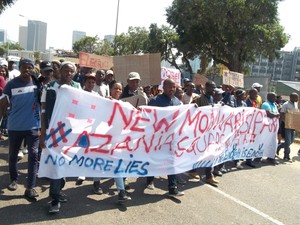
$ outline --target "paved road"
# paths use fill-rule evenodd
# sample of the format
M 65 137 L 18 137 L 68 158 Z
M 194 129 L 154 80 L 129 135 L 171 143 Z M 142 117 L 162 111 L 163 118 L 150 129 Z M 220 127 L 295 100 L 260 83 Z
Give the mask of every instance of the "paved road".
M 259 163 L 257 168 L 253 169 L 233 170 L 220 178 L 220 186 L 216 188 L 195 180 L 190 179 L 183 175 L 183 179 L 188 179 L 188 183 L 180 188 L 185 191 L 185 196 L 177 199 L 167 198 L 167 182 L 166 177 L 156 177 L 155 182 L 156 189 L 152 191 L 144 188 L 145 178 L 129 179 L 131 190 L 129 190 L 132 201 L 122 205 L 117 204 L 117 192 L 112 179 L 103 179 L 104 194 L 99 196 L 92 193 L 92 180 L 87 180 L 80 186 L 75 186 L 75 178 L 69 178 L 64 191 L 68 196 L 69 202 L 62 205 L 61 213 L 52 216 L 47 213 L 49 200 L 48 195 L 49 187 L 47 179 L 39 179 L 37 190 L 40 195 L 37 202 L 29 202 L 23 197 L 26 172 L 26 157 L 19 163 L 20 171 L 20 184 L 17 191 L 12 192 L 7 189 L 9 178 L 7 171 L 7 147 L 5 142 L 1 142 L 0 147 L 0 225 L 17 224 L 79 224 L 83 225 L 90 224 L 124 224 L 128 225 L 155 224 L 257 224 L 300 224 L 300 159 L 297 155 L 297 151 L 300 147 L 299 143 L 292 145 L 292 162 L 285 162 L 279 158 L 280 164 L 273 166 L 263 163 Z

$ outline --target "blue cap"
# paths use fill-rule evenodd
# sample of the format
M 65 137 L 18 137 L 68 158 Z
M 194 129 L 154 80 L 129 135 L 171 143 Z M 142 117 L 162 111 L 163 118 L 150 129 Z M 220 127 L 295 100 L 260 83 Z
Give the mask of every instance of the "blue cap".
M 33 65 L 31 66 L 34 67 L 34 62 L 32 60 L 25 58 L 24 58 L 20 60 L 19 64 L 19 68 L 21 68 L 22 65 L 27 64 Z

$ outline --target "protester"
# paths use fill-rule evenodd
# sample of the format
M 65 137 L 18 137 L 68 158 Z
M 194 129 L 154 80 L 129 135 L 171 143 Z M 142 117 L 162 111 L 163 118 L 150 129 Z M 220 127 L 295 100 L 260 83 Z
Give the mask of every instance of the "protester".
M 258 93 L 257 94 L 256 100 L 257 104 L 257 108 L 261 108 L 261 106 L 263 102 L 262 98 L 259 94 L 260 91 L 263 86 L 264 85 L 262 85 L 258 83 L 253 83 L 251 87 L 251 88 L 255 88 L 256 89 Z
M 174 96 L 176 89 L 176 84 L 173 80 L 169 79 L 165 79 L 163 83 L 163 94 L 160 94 L 156 96 L 151 99 L 148 105 L 150 106 L 154 106 L 163 107 L 181 105 L 180 101 Z M 184 195 L 184 192 L 178 191 L 177 184 L 177 176 L 175 175 L 168 175 L 168 183 L 169 196 L 174 197 L 178 197 Z M 152 189 L 154 189 L 154 178 L 152 175 L 151 177 L 147 177 L 147 188 Z
M 41 85 L 35 77 L 31 75 L 34 68 L 34 63 L 29 59 L 21 59 L 19 65 L 20 75 L 7 83 L 3 92 L 4 96 L 0 101 L 0 118 L 1 118 L 5 109 L 10 105 L 10 111 L 8 119 L 9 155 L 9 166 L 10 180 L 11 182 L 8 187 L 9 190 L 13 191 L 17 190 L 18 184 L 18 169 L 17 165 L 18 159 L 18 153 L 24 138 L 28 146 L 27 183 L 25 193 L 24 192 L 25 197 L 31 200 L 35 200 L 39 196 L 35 189 L 37 172 L 38 160 L 39 131 L 40 127 L 40 95 Z
M 285 127 L 284 130 L 285 142 L 277 147 L 277 155 L 279 155 L 279 152 L 282 146 L 284 146 L 284 160 L 289 161 L 290 159 L 290 145 L 294 142 L 295 136 L 295 131 L 296 130 Z M 296 93 L 292 93 L 291 92 L 289 101 L 285 102 L 282 106 L 281 110 L 280 111 L 280 121 L 283 121 L 285 124 L 285 117 L 287 112 L 288 114 L 288 111 L 299 112 L 298 105 L 299 95 Z
M 76 66 L 71 62 L 66 61 L 61 64 L 60 69 L 60 79 L 48 83 L 46 87 L 43 91 L 41 100 L 42 104 L 41 127 L 40 146 L 43 150 L 46 146 L 45 144 L 46 130 L 49 125 L 53 111 L 54 106 L 56 99 L 56 95 L 58 90 L 61 85 L 69 85 L 75 88 L 81 89 L 80 84 L 72 80 L 74 75 L 76 71 Z M 52 199 L 49 211 L 49 213 L 55 213 L 59 212 L 60 208 L 60 202 L 67 202 L 67 198 L 61 191 L 65 184 L 65 178 L 61 178 L 59 179 L 50 179 L 50 185 L 49 194 Z
M 276 99 L 276 93 L 272 92 L 269 92 L 267 95 L 267 100 L 262 104 L 261 109 L 267 110 L 266 111 L 268 117 L 273 119 L 274 118 L 278 118 L 279 120 L 280 115 L 278 111 L 277 107 L 275 103 Z M 278 164 L 278 161 L 275 159 L 276 149 L 274 149 L 274 155 L 272 152 L 272 156 L 267 158 L 267 162 L 268 162 L 274 165 Z
M 100 96 L 105 97 L 109 96 L 110 91 L 109 90 L 109 86 L 107 83 L 106 85 L 104 81 L 105 71 L 103 70 L 97 70 L 96 73 L 96 82 L 95 86 L 93 90 L 99 94 Z
M 190 104 L 195 98 L 199 96 L 198 94 L 194 93 L 195 89 L 195 84 L 191 82 L 190 81 L 187 85 L 186 90 L 182 98 L 183 105 L 184 104 Z

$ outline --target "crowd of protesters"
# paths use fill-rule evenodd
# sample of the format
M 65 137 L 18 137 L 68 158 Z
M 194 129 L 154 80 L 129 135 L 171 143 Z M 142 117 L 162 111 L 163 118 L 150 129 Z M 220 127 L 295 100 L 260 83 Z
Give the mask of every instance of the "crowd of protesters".
M 283 160 L 290 161 L 290 146 L 295 140 L 295 130 L 285 127 L 285 114 L 289 111 L 299 111 L 297 102 L 299 98 L 298 93 L 291 93 L 288 100 L 284 101 L 273 92 L 268 92 L 265 102 L 260 95 L 260 90 L 263 86 L 258 83 L 254 83 L 249 90 L 246 90 L 228 85 L 217 86 L 213 81 L 209 81 L 202 85 L 196 85 L 188 79 L 183 79 L 182 85 L 178 85 L 172 79 L 166 79 L 162 85 L 149 85 L 142 87 L 140 74 L 136 72 L 130 72 L 127 76 L 127 83 L 123 84 L 115 79 L 113 70 L 96 70 L 92 68 L 82 67 L 71 62 L 62 61 L 38 61 L 34 62 L 30 59 L 22 58 L 19 62 L 19 68 L 15 68 L 15 61 L 0 60 L 0 110 L 1 128 L 0 139 L 5 141 L 8 135 L 9 151 L 9 170 L 10 180 L 8 188 L 11 192 L 18 189 L 18 161 L 22 159 L 24 153 L 28 154 L 27 175 L 27 182 L 24 196 L 29 199 L 36 199 L 39 195 L 35 189 L 41 151 L 45 146 L 46 133 L 52 115 L 58 88 L 62 85 L 69 85 L 75 88 L 82 89 L 95 95 L 117 100 L 134 96 L 140 96 L 143 100 L 141 104 L 152 106 L 165 107 L 176 105 L 193 104 L 197 107 L 218 104 L 234 107 L 253 107 L 265 110 L 268 117 L 273 118 L 278 118 L 280 126 L 278 133 L 278 146 L 272 157 L 265 159 L 259 158 L 255 159 L 235 160 L 232 164 L 238 169 L 242 169 L 246 166 L 254 169 L 261 160 L 274 165 L 279 164 L 275 157 L 280 155 L 280 150 L 284 147 Z M 62 202 L 67 202 L 67 198 L 62 191 L 67 179 L 49 179 L 50 183 L 49 194 L 51 201 L 49 213 L 58 213 Z M 219 182 L 216 177 L 228 172 L 228 166 L 226 162 L 217 166 L 205 168 L 205 182 L 216 187 Z M 180 174 L 168 175 L 168 184 L 169 196 L 174 197 L 183 196 L 184 192 L 178 190 L 178 183 L 184 184 L 188 181 L 181 179 Z M 131 200 L 126 191 L 129 187 L 126 178 L 115 178 L 118 193 L 118 201 L 123 202 Z M 99 178 L 93 178 L 93 193 L 98 194 L 103 194 Z M 200 179 L 198 168 L 185 173 L 193 179 Z M 154 177 L 146 177 L 146 188 L 154 190 Z M 75 185 L 82 185 L 86 177 L 78 177 Z

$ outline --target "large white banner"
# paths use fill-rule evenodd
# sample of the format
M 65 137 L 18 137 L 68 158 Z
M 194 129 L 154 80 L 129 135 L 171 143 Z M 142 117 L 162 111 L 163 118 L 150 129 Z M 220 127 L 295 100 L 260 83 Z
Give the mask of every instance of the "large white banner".
M 47 148 L 43 150 L 40 163 L 39 176 L 52 178 L 84 176 L 89 177 L 132 177 L 177 174 L 199 167 L 210 167 L 230 160 L 263 157 L 274 157 L 276 148 L 276 138 L 278 127 L 278 120 L 267 118 L 265 111 L 253 108 L 233 108 L 218 105 L 195 108 L 193 104 L 187 105 L 164 107 L 154 107 L 146 106 L 136 109 L 131 104 L 120 101 L 111 100 L 93 95 L 87 92 L 63 85 L 59 90 L 46 140 Z

